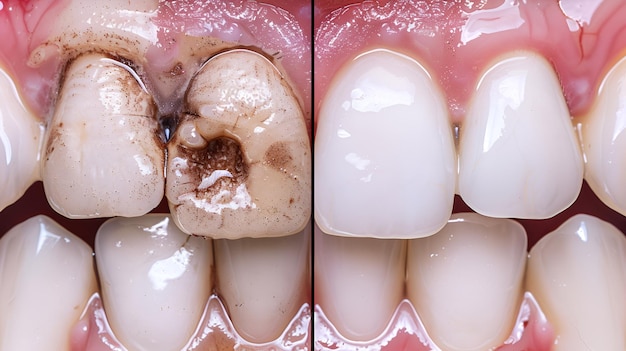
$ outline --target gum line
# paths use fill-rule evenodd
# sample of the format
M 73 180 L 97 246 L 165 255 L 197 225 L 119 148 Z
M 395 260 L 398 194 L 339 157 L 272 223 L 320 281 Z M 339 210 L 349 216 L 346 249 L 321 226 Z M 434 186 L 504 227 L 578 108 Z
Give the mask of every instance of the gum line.
M 217 295 L 213 294 L 208 300 L 197 328 L 189 342 L 181 351 L 204 350 L 243 350 L 258 351 L 265 350 L 288 351 L 303 351 L 309 349 L 310 341 L 310 307 L 309 303 L 304 303 L 282 333 L 276 340 L 261 344 L 256 344 L 248 342 L 239 335 L 228 317 L 224 304 Z M 106 350 L 123 351 L 127 350 L 115 336 L 108 322 L 99 293 L 95 293 L 90 299 L 80 320 L 71 332 L 71 351 L 81 351 L 85 350 L 94 351 Z
M 377 339 L 361 342 L 349 340 L 342 336 L 327 318 L 320 306 L 316 304 L 314 308 L 314 333 L 315 337 L 314 350 L 319 351 L 341 350 L 368 351 L 378 350 L 385 351 L 440 351 L 428 334 L 417 312 L 409 300 L 403 299 L 397 307 L 385 329 Z M 514 327 L 509 337 L 504 344 L 497 348 L 498 351 L 549 351 L 555 337 L 552 328 L 534 297 L 530 292 L 525 292 Z
M 580 116 L 590 108 L 596 94 L 599 81 L 610 65 L 618 61 L 626 47 L 626 37 L 621 34 L 626 24 L 622 19 L 626 14 L 626 4 L 620 1 L 604 0 L 600 2 L 569 1 L 531 2 L 504 1 L 468 7 L 458 2 L 421 2 L 399 1 L 379 5 L 375 3 L 349 4 L 345 2 L 328 1 L 317 4 L 320 15 L 315 25 L 315 55 L 316 71 L 314 104 L 318 107 L 336 71 L 358 53 L 377 47 L 386 48 L 419 58 L 447 94 L 452 123 L 460 123 L 479 76 L 493 58 L 514 50 L 536 51 L 552 63 L 559 75 L 570 111 L 573 116 Z M 582 10 L 577 12 L 577 4 Z
M 310 105 L 304 102 L 311 100 L 311 80 L 309 43 L 311 34 L 307 32 L 310 20 L 305 18 L 310 5 L 303 1 L 288 3 L 289 12 L 283 9 L 283 3 L 279 1 L 250 2 L 242 0 L 229 2 L 227 7 L 217 1 L 196 2 L 192 1 L 158 2 L 158 8 L 151 12 L 138 12 L 110 9 L 106 13 L 113 18 L 90 18 L 88 13 L 84 14 L 91 27 L 96 28 L 108 27 L 123 31 L 128 38 L 103 38 L 110 44 L 116 40 L 132 46 L 135 36 L 151 43 L 146 54 L 146 69 L 152 72 L 157 79 L 165 72 L 169 74 L 179 63 L 182 48 L 195 38 L 210 38 L 229 42 L 235 46 L 249 45 L 254 46 L 276 57 L 296 88 L 307 119 L 310 120 Z M 49 32 L 59 15 L 73 2 L 69 0 L 47 0 L 36 2 L 24 2 L 17 0 L 1 0 L 0 5 L 0 31 L 8 34 L 0 43 L 0 60 L 16 79 L 24 97 L 28 105 L 36 115 L 42 118 L 49 114 L 49 106 L 57 79 L 56 75 L 65 56 L 74 54 L 76 48 L 60 42 L 48 42 Z M 127 24 L 129 12 L 141 19 L 133 26 Z M 85 50 L 95 50 L 90 46 Z M 158 100 L 167 100 L 165 96 Z

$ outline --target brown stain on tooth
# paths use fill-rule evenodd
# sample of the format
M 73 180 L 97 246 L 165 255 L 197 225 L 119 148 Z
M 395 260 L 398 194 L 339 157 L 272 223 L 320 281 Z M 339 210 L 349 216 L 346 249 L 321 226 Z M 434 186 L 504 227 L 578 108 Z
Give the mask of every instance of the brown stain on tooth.
M 273 143 L 266 151 L 264 156 L 264 160 L 266 164 L 275 169 L 281 172 L 285 172 L 287 167 L 293 162 L 293 157 L 286 143 L 282 141 L 278 141 Z

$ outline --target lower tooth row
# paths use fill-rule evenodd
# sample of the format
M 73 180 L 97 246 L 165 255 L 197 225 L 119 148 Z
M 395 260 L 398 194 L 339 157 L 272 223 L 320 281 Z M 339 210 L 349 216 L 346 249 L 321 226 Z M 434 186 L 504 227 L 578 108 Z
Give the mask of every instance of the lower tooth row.
M 183 122 L 167 145 L 167 158 L 157 105 L 136 73 L 126 65 L 98 54 L 84 54 L 71 61 L 66 69 L 44 140 L 42 133 L 43 128 L 21 104 L 12 81 L 3 71 L 0 77 L 0 88 L 6 100 L 0 111 L 0 155 L 4 160 L 1 209 L 18 199 L 33 181 L 42 178 L 48 201 L 56 211 L 69 218 L 81 218 L 143 215 L 157 206 L 166 194 L 174 221 L 184 233 L 223 238 L 282 236 L 297 233 L 305 227 L 310 215 L 311 170 L 309 138 L 302 111 L 293 93 L 278 70 L 262 55 L 245 50 L 234 50 L 211 57 L 192 79 L 185 94 L 180 118 Z
M 305 302 L 309 267 L 306 259 L 310 243 L 310 233 L 304 232 L 283 238 L 249 239 L 238 241 L 215 241 L 189 236 L 181 232 L 167 215 L 148 215 L 135 218 L 117 218 L 106 221 L 99 230 L 95 243 L 98 279 L 104 304 L 113 333 L 127 350 L 182 350 L 194 335 L 209 297 L 216 291 L 224 302 L 238 334 L 250 343 L 263 343 L 278 339 Z M 98 289 L 92 249 L 77 237 L 46 217 L 37 216 L 17 226 L 0 239 L 0 350 L 69 350 L 70 345 L 77 343 L 70 336 L 90 298 Z
M 489 218 L 474 213 L 454 214 L 440 232 L 427 238 L 408 240 L 385 240 L 365 238 L 345 238 L 323 234 L 317 227 L 315 235 L 315 274 L 316 302 L 344 339 L 356 341 L 364 347 L 373 341 L 385 339 L 384 331 L 396 307 L 405 296 L 410 300 L 433 343 L 442 350 L 492 350 L 502 345 L 512 335 L 517 312 L 526 290 L 533 295 L 554 330 L 553 340 L 543 340 L 554 350 L 622 350 L 626 345 L 625 329 L 626 321 L 626 237 L 609 223 L 587 215 L 575 215 L 557 229 L 544 237 L 527 253 L 526 233 L 521 225 L 512 220 Z M 550 331 L 527 328 L 528 338 L 552 338 Z M 328 327 L 320 324 L 318 332 L 327 334 Z
M 626 75 L 626 60 L 620 61 L 607 75 L 599 90 L 599 95 L 588 116 L 576 116 L 579 130 L 573 125 L 558 78 L 549 62 L 533 52 L 515 51 L 501 57 L 485 70 L 468 104 L 465 117 L 455 136 L 450 125 L 444 96 L 438 88 L 434 77 L 416 59 L 387 50 L 377 49 L 358 55 L 338 73 L 325 96 L 319 111 L 315 144 L 315 218 L 322 231 L 336 235 L 407 239 L 431 235 L 441 229 L 450 215 L 455 191 L 474 211 L 490 217 L 543 219 L 552 217 L 570 206 L 578 196 L 584 176 L 603 202 L 622 213 L 626 213 L 626 198 L 623 194 L 623 113 L 623 82 Z

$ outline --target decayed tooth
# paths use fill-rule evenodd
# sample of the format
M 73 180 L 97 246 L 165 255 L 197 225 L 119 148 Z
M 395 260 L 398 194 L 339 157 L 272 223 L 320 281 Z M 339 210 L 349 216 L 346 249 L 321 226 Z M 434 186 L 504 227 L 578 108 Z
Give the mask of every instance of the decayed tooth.
M 63 228 L 46 216 L 36 216 L 18 225 L 9 231 L 0 241 L 0 350 L 70 350 L 70 331 L 79 320 L 92 294 L 96 292 L 97 286 L 91 248 L 79 238 Z
M 525 231 L 519 223 L 508 219 L 494 219 L 472 213 L 454 214 L 444 229 L 433 236 L 409 241 L 407 257 L 407 296 L 411 300 L 433 340 L 443 350 L 491 350 L 502 344 L 510 334 L 514 324 L 518 307 L 522 297 L 522 288 L 526 257 L 527 240 Z
M 97 234 L 95 245 L 97 263 L 104 304 L 111 327 L 119 339 L 128 350 L 181 350 L 192 335 L 199 321 L 212 289 L 212 266 L 213 258 L 211 241 L 203 238 L 191 237 L 181 232 L 166 215 L 148 215 L 135 218 L 117 218 L 109 220 L 102 225 Z
M 186 112 L 168 148 L 167 182 L 166 193 L 173 217 L 179 227 L 186 233 L 222 238 L 282 236 L 300 232 L 310 217 L 311 185 L 310 150 L 306 127 L 301 110 L 289 87 L 276 69 L 268 60 L 259 54 L 243 50 L 235 50 L 214 57 L 208 60 L 189 85 L 186 97 Z
M 559 82 L 553 70 L 546 60 L 534 54 L 521 52 L 500 60 L 486 72 L 479 83 L 467 115 L 461 129 L 459 155 L 459 193 L 468 205 L 477 212 L 492 217 L 536 218 L 549 218 L 568 207 L 577 197 L 581 187 L 583 170 L 582 158 Z
M 39 150 L 44 131 L 43 125 L 33 116 L 23 104 L 16 87 L 10 76 L 0 66 L 0 192 L 0 211 L 20 198 L 33 182 L 39 179 Z
M 582 132 L 583 148 L 586 157 L 585 172 L 585 178 L 598 197 L 608 206 L 626 216 L 626 191 L 624 191 L 624 179 L 626 179 L 626 133 L 624 133 L 626 126 L 626 57 L 617 63 L 606 76 L 600 87 L 595 103 L 583 124 Z
M 376 50 L 357 56 L 340 75 L 327 94 L 319 115 L 315 144 L 315 219 L 324 232 L 338 235 L 392 238 L 409 238 L 430 235 L 445 225 L 452 208 L 455 187 L 456 159 L 451 129 L 444 100 L 424 67 L 411 58 L 385 50 Z
M 298 234 L 277 238 L 247 238 L 235 240 L 215 240 L 215 254 L 217 282 L 217 289 L 228 310 L 231 319 L 239 334 L 249 342 L 258 343 L 269 342 L 279 337 L 304 302 L 307 294 L 310 244 L 311 230 L 309 224 Z
M 622 350 L 626 349 L 626 287 L 626 240 L 623 234 L 610 224 L 594 217 L 586 215 L 577 215 L 570 219 L 553 232 L 542 238 L 531 250 L 529 256 L 526 281 L 526 288 L 532 292 L 555 330 L 556 340 L 552 349 L 556 351 L 563 350 L 571 351 L 586 350 Z
M 406 250 L 406 242 L 401 240 L 365 238 L 349 238 L 325 234 L 316 226 L 315 231 L 314 270 L 315 300 L 323 309 L 327 317 L 344 337 L 354 341 L 369 341 L 379 336 L 389 322 L 404 293 L 404 286 Z
M 148 212 L 160 203 L 164 190 L 164 149 L 160 134 L 153 101 L 136 76 L 128 68 L 113 60 L 95 55 L 77 57 L 67 70 L 54 115 L 48 130 L 43 168 L 43 179 L 46 195 L 52 207 L 66 217 L 75 218 L 121 216 L 138 216 Z

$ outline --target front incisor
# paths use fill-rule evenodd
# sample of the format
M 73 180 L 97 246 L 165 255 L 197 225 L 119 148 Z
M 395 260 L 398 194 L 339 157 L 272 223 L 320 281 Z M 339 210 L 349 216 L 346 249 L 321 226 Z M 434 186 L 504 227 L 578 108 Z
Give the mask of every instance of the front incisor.
M 158 205 L 164 194 L 164 153 L 159 124 L 155 116 L 155 105 L 136 75 L 129 68 L 118 62 L 98 55 L 85 55 L 77 58 L 68 67 L 48 132 L 43 163 L 43 182 L 48 201 L 55 210 L 69 218 L 125 216 L 129 217 L 143 215 Z
M 166 193 L 172 215 L 178 226 L 187 233 L 221 238 L 285 236 L 301 231 L 310 217 L 311 185 L 310 147 L 307 130 L 301 109 L 292 91 L 275 67 L 262 55 L 244 50 L 235 50 L 214 57 L 207 61 L 190 83 L 185 100 L 185 111 L 176 132 L 168 146 L 168 160 Z

